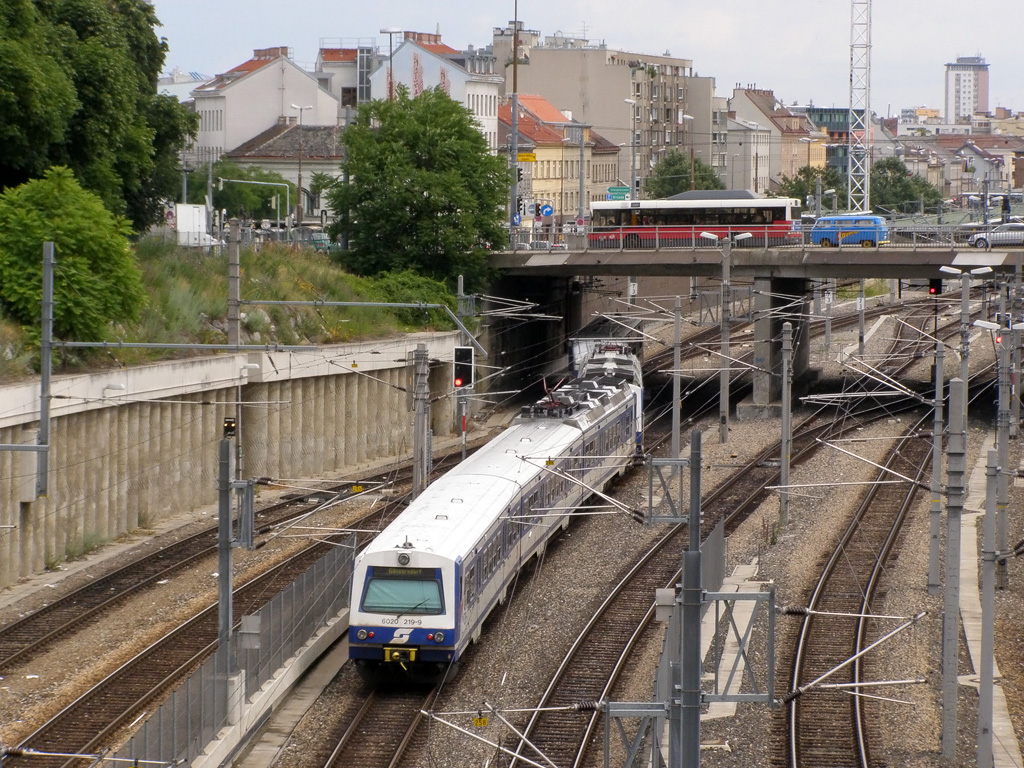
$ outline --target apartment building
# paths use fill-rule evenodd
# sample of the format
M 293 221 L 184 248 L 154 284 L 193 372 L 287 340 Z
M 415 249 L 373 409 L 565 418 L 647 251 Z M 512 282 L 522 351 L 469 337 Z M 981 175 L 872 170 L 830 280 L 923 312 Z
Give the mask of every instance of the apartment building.
M 955 62 L 945 64 L 945 117 L 947 123 L 969 122 L 975 113 L 987 113 L 989 109 L 989 66 L 981 56 L 972 57 L 958 57 Z
M 539 31 L 526 29 L 522 21 L 493 29 L 490 49 L 497 61 L 504 64 L 504 93 L 512 92 L 538 94 L 574 120 L 592 127 L 609 141 L 626 149 L 619 153 L 618 183 L 628 185 L 634 176 L 641 192 L 645 177 L 666 151 L 675 149 L 700 156 L 707 163 L 715 154 L 713 139 L 721 130 L 722 116 L 716 126 L 713 106 L 714 78 L 694 76 L 692 61 L 668 54 L 654 56 L 608 48 L 604 43 L 558 34 L 543 37 Z M 518 37 L 518 56 L 512 56 L 513 45 Z M 722 156 L 723 141 L 716 150 Z

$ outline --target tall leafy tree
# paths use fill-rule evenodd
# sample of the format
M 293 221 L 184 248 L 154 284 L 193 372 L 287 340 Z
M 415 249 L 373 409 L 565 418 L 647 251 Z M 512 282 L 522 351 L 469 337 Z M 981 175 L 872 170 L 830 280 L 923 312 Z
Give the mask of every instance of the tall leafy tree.
M 26 326 L 38 326 L 42 286 L 42 242 L 54 241 L 57 264 L 54 286 L 54 334 L 67 340 L 96 340 L 102 337 L 110 322 L 127 321 L 137 318 L 145 297 L 140 273 L 126 239 L 131 230 L 124 219 L 108 212 L 96 194 L 83 189 L 69 169 L 59 167 L 47 171 L 43 178 L 6 190 L 0 197 L 0 230 L 5 234 L 0 240 L 0 307 L 5 315 Z
M 289 214 L 288 205 L 295 207 L 298 193 L 294 184 L 286 180 L 278 173 L 266 170 L 258 166 L 241 166 L 231 160 L 218 160 L 212 166 L 213 194 L 213 208 L 226 210 L 228 217 L 238 217 L 244 219 L 268 219 L 274 221 L 279 214 L 282 220 Z M 210 167 L 204 164 L 193 173 L 188 189 L 188 202 L 202 204 L 207 194 L 207 181 L 210 174 Z M 233 180 L 219 183 L 219 179 Z
M 358 274 L 372 275 L 387 271 L 411 270 L 450 283 L 458 273 L 481 273 L 486 257 L 479 244 L 504 242 L 508 235 L 503 231 L 504 207 L 511 178 L 505 159 L 490 154 L 483 136 L 474 125 L 470 112 L 439 89 L 431 89 L 414 98 L 400 85 L 394 99 L 369 102 L 359 109 L 357 121 L 345 130 L 346 158 L 342 168 L 350 181 L 332 186 L 325 195 L 337 218 L 331 233 L 348 241 L 349 250 L 342 255 L 342 264 Z
M 6 150 L 0 154 L 0 187 L 12 187 L 39 176 L 52 165 L 64 165 L 114 213 L 126 215 L 138 231 L 158 220 L 161 198 L 174 195 L 178 154 L 187 137 L 195 133 L 197 118 L 172 98 L 156 94 L 156 83 L 168 47 L 153 31 L 159 23 L 152 5 L 141 0 L 5 0 L 0 6 L 0 137 Z
M 664 157 L 657 163 L 645 183 L 645 190 L 648 197 L 655 199 L 665 198 L 692 189 L 709 190 L 724 189 L 725 185 L 716 175 L 713 168 L 701 162 L 699 158 L 694 158 L 691 165 L 691 158 L 682 151 L 672 149 L 665 153 Z
M 784 196 L 799 199 L 809 208 L 815 204 L 814 197 L 817 193 L 818 187 L 818 179 L 821 179 L 820 191 L 833 190 L 838 201 L 846 201 L 846 185 L 844 175 L 835 168 L 830 166 L 822 169 L 808 165 L 799 168 L 794 177 L 783 175 L 779 183 L 780 193 Z
M 870 192 L 872 208 L 897 212 L 919 211 L 923 203 L 925 209 L 936 207 L 942 200 L 941 191 L 922 177 L 911 174 L 901 159 L 897 157 L 888 157 L 870 166 Z

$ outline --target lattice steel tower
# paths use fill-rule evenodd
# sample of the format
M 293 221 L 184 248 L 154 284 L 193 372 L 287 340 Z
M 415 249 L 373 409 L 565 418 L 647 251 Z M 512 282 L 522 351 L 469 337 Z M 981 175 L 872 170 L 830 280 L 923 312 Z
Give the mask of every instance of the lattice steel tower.
M 848 186 L 847 205 L 849 212 L 870 211 L 870 153 L 869 149 L 871 124 L 870 99 L 871 4 L 871 0 L 851 0 L 850 94 L 850 100 L 848 124 L 847 167 Z

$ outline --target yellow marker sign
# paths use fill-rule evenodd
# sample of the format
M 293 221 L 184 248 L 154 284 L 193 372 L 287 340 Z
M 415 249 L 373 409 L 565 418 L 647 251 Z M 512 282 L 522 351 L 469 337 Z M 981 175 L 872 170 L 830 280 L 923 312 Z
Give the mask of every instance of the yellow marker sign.
M 486 727 L 488 724 L 488 717 L 473 717 L 473 723 L 474 727 Z
M 536 157 L 536 153 L 528 152 L 521 152 L 517 154 L 517 158 L 518 162 L 535 162 L 537 158 Z

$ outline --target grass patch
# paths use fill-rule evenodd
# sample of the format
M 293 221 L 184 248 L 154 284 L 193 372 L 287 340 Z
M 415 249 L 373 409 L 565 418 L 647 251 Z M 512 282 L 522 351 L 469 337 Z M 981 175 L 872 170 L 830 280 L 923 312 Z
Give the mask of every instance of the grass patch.
M 240 250 L 241 299 L 258 303 L 241 305 L 243 344 L 327 344 L 383 338 L 415 330 L 453 330 L 454 324 L 443 310 L 352 307 L 260 305 L 258 301 L 411 303 L 445 304 L 455 311 L 456 300 L 442 283 L 410 273 L 387 274 L 374 278 L 358 277 L 344 271 L 326 255 L 309 248 L 271 242 L 256 252 L 249 248 Z M 176 344 L 227 344 L 228 249 L 215 253 L 180 247 L 157 238 L 144 238 L 136 244 L 135 253 L 148 297 L 137 322 L 109 327 L 106 341 Z M 211 354 L 205 351 L 123 348 L 102 350 L 74 349 L 55 354 L 56 371 L 69 372 L 146 363 L 164 359 Z M 0 381 L 14 381 L 38 374 L 38 328 L 21 328 L 0 318 Z

